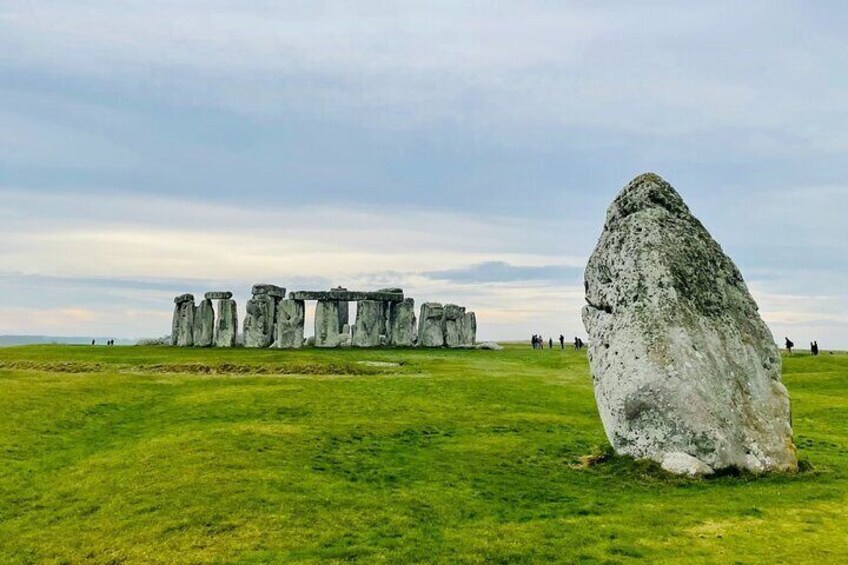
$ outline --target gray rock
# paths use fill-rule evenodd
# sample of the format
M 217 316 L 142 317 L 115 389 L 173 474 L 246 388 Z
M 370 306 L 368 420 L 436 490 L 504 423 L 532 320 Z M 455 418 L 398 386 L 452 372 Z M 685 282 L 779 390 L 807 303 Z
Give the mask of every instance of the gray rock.
M 174 303 L 177 304 L 181 304 L 187 302 L 194 302 L 195 298 L 192 294 L 184 294 L 176 297 L 175 296 Z
M 289 294 L 289 298 L 301 300 L 331 300 L 347 302 L 363 300 L 375 300 L 380 301 L 399 302 L 404 299 L 403 293 L 376 292 L 342 291 L 333 290 L 331 291 L 297 291 Z
M 505 349 L 501 345 L 495 342 L 485 342 L 475 345 L 476 349 L 485 350 L 492 350 L 499 351 Z
M 316 305 L 314 325 L 315 323 L 315 330 L 314 341 L 316 347 L 322 347 L 326 348 L 339 347 L 342 341 L 341 327 L 339 325 L 339 314 L 340 302 L 336 300 L 319 300 Z
M 204 298 L 210 300 L 224 300 L 233 298 L 233 293 L 228 291 L 213 291 L 205 293 Z
M 685 453 L 679 452 L 665 454 L 660 466 L 667 472 L 678 475 L 686 475 L 690 477 L 697 477 L 711 475 L 714 473 L 713 469 L 698 459 Z
M 464 312 L 459 321 L 459 338 L 460 346 L 471 346 L 475 345 L 477 328 L 476 315 L 474 312 Z
M 215 345 L 218 347 L 231 348 L 236 346 L 238 330 L 238 322 L 237 305 L 235 301 L 230 299 L 222 299 L 218 305 L 218 314 L 215 329 Z
M 357 302 L 357 316 L 353 331 L 351 344 L 355 347 L 378 347 L 381 343 L 381 335 L 385 335 L 385 324 L 384 303 L 379 301 L 363 300 Z
M 276 330 L 274 347 L 283 349 L 300 348 L 304 345 L 304 333 L 305 305 L 303 301 L 285 299 L 279 302 L 277 310 Z
M 675 472 L 687 473 L 735 467 L 755 472 L 798 469 L 793 442 L 788 394 L 781 381 L 781 360 L 770 331 L 764 323 L 738 269 L 689 210 L 677 192 L 657 175 L 648 174 L 635 178 L 615 200 L 608 211 L 605 228 L 586 269 L 586 301 L 582 319 L 591 339 L 588 347 L 597 403 L 607 436 L 618 453 L 653 460 Z M 695 458 L 703 467 L 679 454 Z
M 462 319 L 465 313 L 465 308 L 452 304 L 445 304 L 443 311 L 443 327 L 445 343 L 448 347 L 457 347 L 462 345 Z
M 172 344 L 181 347 L 189 347 L 194 345 L 194 338 L 195 314 L 196 309 L 192 295 L 184 295 L 175 300 L 175 307 L 172 325 Z M 190 301 L 184 297 L 191 297 Z
M 211 299 L 204 299 L 199 305 L 195 313 L 194 328 L 194 347 L 210 347 L 214 344 L 215 314 Z
M 443 327 L 443 319 L 444 309 L 442 305 L 438 303 L 424 303 L 421 307 L 419 320 L 418 339 L 418 345 L 422 347 L 441 347 L 445 345 L 445 339 Z
M 245 347 L 252 348 L 267 348 L 273 343 L 277 301 L 274 296 L 267 294 L 259 294 L 247 302 L 246 309 L 246 316 L 244 324 L 244 339 Z
M 257 284 L 252 287 L 252 293 L 254 297 L 262 295 L 266 295 L 275 298 L 279 300 L 284 298 L 286 293 L 286 289 L 272 284 Z
M 389 319 L 389 329 L 388 333 L 389 345 L 403 347 L 410 347 L 415 344 L 416 336 L 416 317 L 415 312 L 414 299 L 410 298 L 406 298 L 403 302 L 391 303 L 387 303 L 387 307 Z

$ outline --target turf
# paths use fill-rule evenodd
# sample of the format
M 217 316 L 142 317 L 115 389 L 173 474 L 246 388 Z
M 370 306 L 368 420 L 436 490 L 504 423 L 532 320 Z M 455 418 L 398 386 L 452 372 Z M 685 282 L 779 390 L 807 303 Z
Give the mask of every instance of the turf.
M 585 355 L 574 350 L 537 352 L 519 345 L 500 352 L 387 350 L 304 351 L 208 350 L 130 347 L 36 346 L 0 349 L 0 563 L 260 563 L 291 562 L 434 563 L 629 562 L 707 563 L 846 562 L 848 551 L 848 355 L 798 356 L 785 360 L 785 381 L 792 395 L 796 438 L 806 471 L 793 476 L 726 475 L 708 480 L 671 479 L 651 465 L 610 456 L 595 408 Z

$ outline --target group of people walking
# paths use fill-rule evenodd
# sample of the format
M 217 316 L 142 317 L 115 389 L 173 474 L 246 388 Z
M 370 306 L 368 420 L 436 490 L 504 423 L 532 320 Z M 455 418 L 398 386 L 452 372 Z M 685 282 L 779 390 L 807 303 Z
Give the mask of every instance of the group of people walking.
M 789 355 L 792 355 L 795 344 L 787 336 L 785 339 L 785 347 Z M 810 342 L 810 351 L 812 356 L 819 356 L 819 347 L 817 341 Z
M 534 334 L 531 339 L 531 346 L 535 349 L 543 350 L 545 347 L 545 339 L 540 335 L 536 335 Z M 575 337 L 573 343 L 575 350 L 581 350 L 585 345 L 583 341 L 579 337 Z M 561 349 L 564 350 L 565 342 L 565 337 L 561 334 L 558 339 Z M 553 349 L 554 345 L 554 341 L 552 337 L 547 339 L 548 348 Z

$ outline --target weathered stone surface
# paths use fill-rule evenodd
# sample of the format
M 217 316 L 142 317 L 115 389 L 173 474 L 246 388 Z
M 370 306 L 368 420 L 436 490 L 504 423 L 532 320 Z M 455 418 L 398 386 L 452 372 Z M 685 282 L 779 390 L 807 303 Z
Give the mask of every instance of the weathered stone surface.
M 689 210 L 677 192 L 660 177 L 648 173 L 636 178 L 621 192 L 608 211 L 605 228 L 586 269 L 586 301 L 582 319 L 590 336 L 589 353 L 597 403 L 607 436 L 618 453 L 655 460 L 673 472 L 690 473 L 734 467 L 757 472 L 798 468 L 792 436 L 789 397 L 781 381 L 781 361 L 773 337 L 761 318 L 738 269 Z M 702 467 L 682 455 L 696 459 Z
M 339 325 L 339 309 L 340 303 L 336 300 L 319 300 L 316 305 L 315 316 L 314 322 L 315 326 L 314 342 L 316 347 L 340 347 L 342 340 L 341 328 Z M 298 293 L 292 293 L 292 297 Z
M 277 312 L 276 329 L 274 347 L 283 349 L 300 348 L 304 345 L 304 333 L 305 305 L 303 301 L 285 299 L 279 302 Z
M 406 298 L 403 302 L 388 303 L 389 331 L 388 335 L 389 339 L 389 345 L 403 347 L 409 347 L 415 344 L 416 338 L 416 317 L 415 312 L 414 299 L 410 298 Z
M 678 475 L 686 475 L 692 477 L 706 476 L 714 473 L 713 469 L 706 465 L 700 460 L 685 453 L 680 452 L 670 453 L 665 455 L 661 463 L 661 467 L 667 472 Z
M 246 316 L 244 324 L 244 342 L 246 348 L 265 348 L 270 346 L 274 338 L 274 326 L 277 301 L 274 296 L 260 293 L 246 303 Z
M 457 347 L 462 344 L 461 333 L 462 335 L 461 321 L 465 313 L 465 308 L 452 304 L 445 304 L 443 312 L 443 327 L 445 343 L 448 347 Z
M 215 314 L 211 299 L 204 299 L 199 305 L 195 313 L 194 328 L 194 347 L 210 347 L 214 344 Z
M 418 345 L 424 347 L 441 347 L 445 345 L 444 326 L 443 321 L 444 309 L 442 305 L 438 303 L 424 303 L 421 307 L 419 320 L 418 339 Z
M 485 350 L 490 350 L 499 351 L 505 349 L 501 345 L 495 342 L 483 342 L 475 346 L 476 349 Z
M 357 315 L 352 335 L 352 346 L 357 347 L 376 347 L 381 345 L 381 336 L 385 336 L 385 327 L 384 306 L 381 301 L 363 300 L 357 302 Z
M 184 299 L 176 302 L 172 324 L 172 344 L 176 346 L 185 347 L 193 346 L 194 342 L 194 336 L 195 314 L 196 308 L 192 297 L 190 301 Z M 186 297 L 192 295 L 182 295 Z
M 217 347 L 235 347 L 238 331 L 238 322 L 237 305 L 235 301 L 230 299 L 222 299 L 218 305 L 218 312 L 215 330 L 215 343 Z
M 476 314 L 473 312 L 466 312 L 460 317 L 459 324 L 459 344 L 464 347 L 473 346 L 476 342 L 476 333 L 477 329 Z
M 256 297 L 261 295 L 265 295 L 279 299 L 283 299 L 286 293 L 286 289 L 272 284 L 257 284 L 252 287 L 252 294 Z
M 175 296 L 174 303 L 177 304 L 181 304 L 187 302 L 194 302 L 195 298 L 192 294 L 184 294 L 176 297 Z
M 402 293 L 372 292 L 344 291 L 296 291 L 289 294 L 289 298 L 300 300 L 331 300 L 347 302 L 363 300 L 370 300 L 394 302 L 402 301 L 404 297 Z
M 204 298 L 210 300 L 221 300 L 230 299 L 233 297 L 233 293 L 229 291 L 213 291 L 205 293 Z

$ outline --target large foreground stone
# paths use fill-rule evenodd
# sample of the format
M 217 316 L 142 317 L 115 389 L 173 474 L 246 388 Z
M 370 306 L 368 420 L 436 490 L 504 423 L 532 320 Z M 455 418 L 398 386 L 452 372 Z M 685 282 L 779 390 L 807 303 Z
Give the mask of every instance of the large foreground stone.
M 441 347 L 445 345 L 445 340 L 443 326 L 443 319 L 444 309 L 442 305 L 438 303 L 424 303 L 421 307 L 419 320 L 418 341 L 418 345 L 424 347 Z
M 193 295 L 189 294 L 185 294 L 175 298 L 175 306 L 172 323 L 172 331 L 171 344 L 176 346 L 185 347 L 193 346 L 194 339 L 195 313 L 196 309 Z
M 276 296 L 269 294 L 258 294 L 248 301 L 246 307 L 246 316 L 244 326 L 244 346 L 250 348 L 266 348 L 272 344 L 274 337 L 274 330 L 277 301 Z
M 218 305 L 218 314 L 215 331 L 215 343 L 217 347 L 235 347 L 238 330 L 238 322 L 237 305 L 235 301 L 231 299 L 221 299 Z
M 381 336 L 385 336 L 385 324 L 384 303 L 379 301 L 365 300 L 357 301 L 357 312 L 356 321 L 352 331 L 352 338 L 351 342 L 353 347 L 376 347 L 381 345 Z
M 761 318 L 738 269 L 689 210 L 675 190 L 656 174 L 639 176 L 622 191 L 608 210 L 605 228 L 586 269 L 586 301 L 582 317 L 590 338 L 589 353 L 597 404 L 609 440 L 618 453 L 655 460 L 671 472 L 695 475 L 731 467 L 758 472 L 773 470 L 791 471 L 797 468 L 790 421 L 790 406 L 787 391 L 781 383 L 781 361 L 773 337 Z
M 204 299 L 198 306 L 195 314 L 194 327 L 194 347 L 211 347 L 214 343 L 215 313 L 211 299 Z
M 305 305 L 303 301 L 287 299 L 283 299 L 278 305 L 275 340 L 273 346 L 284 349 L 301 348 L 304 343 L 304 335 Z
M 416 341 L 416 321 L 414 299 L 410 298 L 406 298 L 403 302 L 385 303 L 388 310 L 389 340 L 389 344 L 393 346 L 404 347 L 410 347 L 414 345 Z

